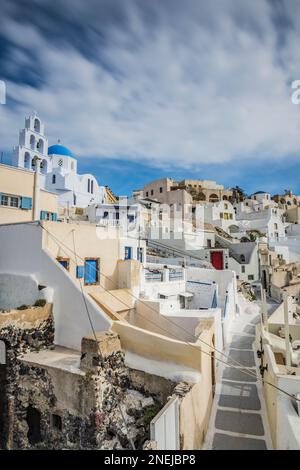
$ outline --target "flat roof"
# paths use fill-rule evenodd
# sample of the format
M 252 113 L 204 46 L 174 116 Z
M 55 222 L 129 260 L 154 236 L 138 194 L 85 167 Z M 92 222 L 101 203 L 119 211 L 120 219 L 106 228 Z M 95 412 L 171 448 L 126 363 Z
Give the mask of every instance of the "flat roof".
M 50 368 L 62 370 L 82 375 L 85 375 L 85 372 L 80 369 L 80 364 L 81 352 L 60 346 L 55 346 L 55 349 L 48 349 L 37 352 L 32 351 L 27 353 L 20 359 L 27 364 L 44 368 Z

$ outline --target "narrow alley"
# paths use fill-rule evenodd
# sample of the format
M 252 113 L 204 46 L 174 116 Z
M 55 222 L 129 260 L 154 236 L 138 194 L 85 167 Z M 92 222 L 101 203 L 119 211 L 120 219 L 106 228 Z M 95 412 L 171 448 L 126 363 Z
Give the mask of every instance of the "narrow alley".
M 229 346 L 225 354 L 231 359 L 221 358 L 232 365 L 228 366 L 219 363 L 219 372 L 211 418 L 204 449 L 209 450 L 263 450 L 272 448 L 265 409 L 255 348 L 255 326 L 260 320 L 260 309 L 258 303 L 250 303 L 240 296 L 240 315 L 232 322 Z

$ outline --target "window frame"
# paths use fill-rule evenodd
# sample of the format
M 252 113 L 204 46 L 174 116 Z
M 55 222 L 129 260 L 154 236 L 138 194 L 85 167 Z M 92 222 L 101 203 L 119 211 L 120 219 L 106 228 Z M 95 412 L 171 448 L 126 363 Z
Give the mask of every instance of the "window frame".
M 0 206 L 5 207 L 17 209 L 19 209 L 21 205 L 21 197 L 16 195 L 12 195 L 5 193 L 1 193 L 1 197 Z M 17 205 L 11 205 L 11 200 L 13 199 L 17 199 Z M 3 198 L 7 198 L 7 204 L 3 204 L 2 199 Z
M 68 271 L 69 273 L 70 269 L 70 258 L 60 257 L 56 257 L 56 259 L 62 267 Z M 67 264 L 67 266 L 65 267 L 60 263 L 62 262 L 66 262 Z

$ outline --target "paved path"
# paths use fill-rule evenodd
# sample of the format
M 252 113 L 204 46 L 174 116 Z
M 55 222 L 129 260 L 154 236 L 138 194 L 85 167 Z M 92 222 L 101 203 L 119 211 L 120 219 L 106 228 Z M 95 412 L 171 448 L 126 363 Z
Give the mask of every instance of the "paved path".
M 256 356 L 254 349 L 255 331 L 255 324 L 260 321 L 260 315 L 255 308 L 250 313 L 243 312 L 233 322 L 231 328 L 231 340 L 226 353 L 232 360 L 240 362 L 241 366 L 236 368 L 225 366 L 220 366 L 219 376 L 220 378 L 216 386 L 216 390 L 210 423 L 204 447 L 208 450 L 262 450 L 271 448 L 268 427 L 262 394 L 261 385 L 254 373 L 258 372 Z

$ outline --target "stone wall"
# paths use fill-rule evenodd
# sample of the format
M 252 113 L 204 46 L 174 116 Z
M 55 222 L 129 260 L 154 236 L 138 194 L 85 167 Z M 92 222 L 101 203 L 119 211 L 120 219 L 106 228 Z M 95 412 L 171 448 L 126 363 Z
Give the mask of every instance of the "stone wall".
M 0 410 L 1 414 L 0 425 L 0 448 L 11 448 L 13 445 L 13 429 L 15 402 L 18 395 L 18 387 L 20 376 L 21 363 L 19 359 L 25 352 L 32 351 L 50 347 L 53 345 L 54 333 L 54 327 L 52 313 L 52 304 L 47 304 L 43 307 L 30 308 L 26 310 L 9 312 L 0 315 L 0 339 L 5 345 L 5 364 L 1 364 L 1 381 Z M 28 316 L 24 313 L 27 312 Z
M 10 403 L 10 409 L 8 437 L 8 447 L 18 449 L 38 448 L 59 449 L 131 449 L 132 445 L 141 450 L 150 437 L 150 422 L 162 407 L 167 393 L 173 389 L 173 384 L 163 379 L 164 392 L 153 386 L 154 380 L 138 380 L 124 364 L 124 355 L 121 349 L 119 338 L 115 333 L 104 332 L 97 335 L 97 343 L 94 337 L 83 337 L 80 364 L 77 369 L 67 370 L 62 363 L 56 367 L 50 359 L 56 350 L 49 350 L 49 366 L 39 361 L 39 354 L 34 355 L 34 362 L 28 360 L 26 355 L 17 359 L 16 373 L 14 377 L 14 388 L 13 399 Z M 69 396 L 66 395 L 66 390 L 70 390 Z

